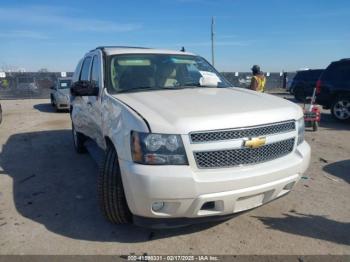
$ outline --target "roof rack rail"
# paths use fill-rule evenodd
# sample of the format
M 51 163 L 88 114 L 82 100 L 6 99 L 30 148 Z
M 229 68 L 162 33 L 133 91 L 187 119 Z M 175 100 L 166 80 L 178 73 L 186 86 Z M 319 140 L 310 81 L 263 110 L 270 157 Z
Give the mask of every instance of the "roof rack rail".
M 127 46 L 99 46 L 94 49 L 90 50 L 90 52 L 95 50 L 100 49 L 102 50 L 106 48 L 126 48 L 135 49 L 133 48 L 142 49 L 149 49 L 151 48 L 143 47 Z

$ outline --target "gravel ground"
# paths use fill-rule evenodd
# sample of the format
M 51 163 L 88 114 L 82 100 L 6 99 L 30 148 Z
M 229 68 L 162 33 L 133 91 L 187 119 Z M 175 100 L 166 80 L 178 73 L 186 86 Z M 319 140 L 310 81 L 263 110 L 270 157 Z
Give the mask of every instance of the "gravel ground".
M 312 146 L 312 156 L 311 165 L 304 177 L 287 196 L 237 216 L 225 222 L 197 225 L 185 228 L 166 230 L 150 230 L 129 225 L 125 226 L 113 225 L 104 220 L 99 210 L 96 195 L 96 176 L 98 167 L 89 155 L 78 155 L 73 150 L 69 115 L 65 113 L 56 113 L 51 107 L 48 100 L 32 99 L 34 100 L 21 100 L 1 101 L 3 109 L 3 122 L 0 127 L 0 254 L 144 254 L 303 254 L 350 254 L 350 125 L 337 123 L 326 110 L 322 113 L 323 120 L 319 132 L 306 132 L 306 139 Z

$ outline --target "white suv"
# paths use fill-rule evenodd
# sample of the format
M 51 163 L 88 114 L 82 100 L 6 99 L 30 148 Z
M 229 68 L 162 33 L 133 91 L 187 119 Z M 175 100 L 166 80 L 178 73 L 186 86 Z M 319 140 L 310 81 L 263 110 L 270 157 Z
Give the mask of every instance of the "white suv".
M 72 126 L 75 149 L 80 153 L 85 152 L 84 143 L 86 139 L 94 140 L 105 153 L 99 174 L 98 188 L 101 208 L 109 221 L 116 223 L 129 223 L 155 227 L 184 225 L 197 221 L 226 218 L 234 213 L 254 208 L 288 193 L 308 167 L 310 159 L 310 147 L 304 140 L 304 128 L 303 113 L 299 106 L 274 96 L 239 88 L 234 88 L 202 57 L 187 52 L 127 47 L 99 47 L 87 53 L 79 63 L 73 76 L 71 111 Z

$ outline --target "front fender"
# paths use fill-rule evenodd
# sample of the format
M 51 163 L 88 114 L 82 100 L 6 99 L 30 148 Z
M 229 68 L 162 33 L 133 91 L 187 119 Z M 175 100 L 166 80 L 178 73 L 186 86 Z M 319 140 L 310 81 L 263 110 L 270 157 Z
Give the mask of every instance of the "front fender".
M 143 118 L 139 115 L 127 105 L 117 99 L 106 94 L 104 97 L 102 104 L 102 114 L 103 132 L 105 137 L 110 139 L 114 146 L 117 151 L 119 159 L 131 161 L 130 138 L 130 134 L 132 130 L 142 132 L 150 132 L 147 125 Z M 104 142 L 104 149 L 107 147 L 106 138 Z

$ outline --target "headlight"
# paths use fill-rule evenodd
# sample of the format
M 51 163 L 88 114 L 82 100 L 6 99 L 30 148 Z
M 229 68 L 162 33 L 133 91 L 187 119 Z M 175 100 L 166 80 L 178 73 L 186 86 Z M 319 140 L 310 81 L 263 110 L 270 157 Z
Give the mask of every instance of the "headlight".
M 305 126 L 304 118 L 302 118 L 297 121 L 298 135 L 297 145 L 301 144 L 304 140 Z
M 166 134 L 145 133 L 133 131 L 131 133 L 131 149 L 132 157 L 133 161 L 141 164 L 154 165 L 188 165 L 188 161 L 181 137 L 180 135 Z

